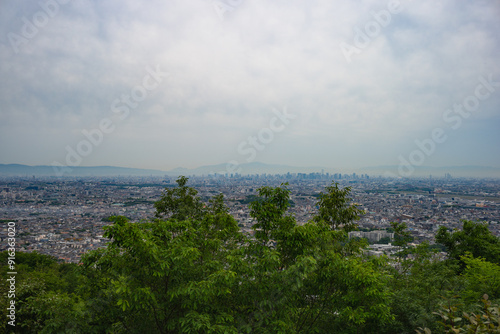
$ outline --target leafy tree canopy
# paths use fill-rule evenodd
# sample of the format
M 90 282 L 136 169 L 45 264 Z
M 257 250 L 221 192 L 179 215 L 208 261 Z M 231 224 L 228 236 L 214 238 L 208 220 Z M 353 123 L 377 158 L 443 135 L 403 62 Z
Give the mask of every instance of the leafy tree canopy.
M 462 262 L 461 257 L 469 253 L 476 257 L 481 257 L 492 263 L 500 264 L 500 239 L 490 233 L 487 223 L 479 222 L 466 221 L 463 221 L 463 230 L 456 230 L 450 233 L 446 227 L 442 226 L 439 229 L 436 235 L 436 242 L 442 244 L 446 247 L 450 258 Z
M 331 186 L 326 187 L 326 193 L 320 193 L 318 204 L 319 206 L 318 214 L 314 217 L 314 221 L 319 222 L 323 222 L 330 226 L 333 229 L 342 228 L 347 232 L 355 230 L 357 226 L 355 222 L 364 212 L 363 210 L 359 209 L 357 205 L 353 204 L 349 195 L 351 191 L 351 187 L 340 188 L 338 183 L 332 182 Z
M 347 237 L 363 212 L 350 199 L 350 190 L 332 182 L 318 197 L 318 214 L 301 226 L 289 212 L 290 192 L 286 183 L 276 187 L 260 187 L 255 200 L 250 203 L 250 214 L 254 221 L 252 236 L 242 233 L 236 220 L 230 215 L 222 194 L 214 196 L 206 204 L 200 199 L 196 190 L 188 186 L 188 177 L 179 177 L 176 188 L 167 188 L 155 204 L 156 214 L 151 220 L 135 223 L 122 216 L 109 217 L 113 224 L 106 227 L 104 236 L 109 240 L 108 247 L 86 253 L 78 265 L 60 263 L 53 258 L 39 254 L 17 253 L 16 307 L 19 323 L 11 332 L 21 333 L 413 333 L 419 328 L 426 333 L 463 332 L 474 330 L 498 330 L 498 301 L 500 297 L 498 241 L 482 223 L 464 222 L 464 231 L 439 230 L 437 239 L 447 247 L 450 257 L 458 261 L 442 261 L 428 244 L 412 245 L 405 223 L 392 223 L 396 244 L 401 249 L 395 258 L 365 256 L 366 241 Z M 3 266 L 0 272 L 0 315 L 6 320 L 8 298 L 7 268 Z M 2 321 L 0 331 L 12 330 Z M 0 252 L 0 259 L 4 264 L 8 255 Z M 483 307 L 474 306 L 484 295 Z

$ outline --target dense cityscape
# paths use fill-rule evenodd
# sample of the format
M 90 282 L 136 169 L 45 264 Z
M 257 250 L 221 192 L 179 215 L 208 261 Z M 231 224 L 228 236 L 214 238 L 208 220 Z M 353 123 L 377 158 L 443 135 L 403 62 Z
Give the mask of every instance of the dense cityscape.
M 253 221 L 249 214 L 248 204 L 258 195 L 257 191 L 260 186 L 278 186 L 287 181 L 291 197 L 290 214 L 294 216 L 299 224 L 307 222 L 316 213 L 319 194 L 334 181 L 339 183 L 341 187 L 351 187 L 352 201 L 366 212 L 358 222 L 360 231 L 353 234 L 367 238 L 375 244 L 386 236 L 391 222 L 405 222 L 416 243 L 427 241 L 433 245 L 435 233 L 440 226 L 460 229 L 462 220 L 486 221 L 493 235 L 500 236 L 500 181 L 493 179 L 478 179 L 454 178 L 448 174 L 441 178 L 393 179 L 352 174 L 299 173 L 289 174 L 279 175 L 255 175 L 251 176 L 233 175 L 190 176 L 188 185 L 195 188 L 203 201 L 207 202 L 212 196 L 223 193 L 226 204 L 244 232 L 251 233 Z M 52 177 L 12 177 L 0 179 L 0 222 L 16 222 L 18 250 L 29 252 L 37 252 L 54 256 L 66 262 L 78 262 L 83 252 L 105 246 L 107 241 L 103 236 L 103 227 L 110 224 L 108 217 L 116 215 L 122 215 L 135 222 L 154 218 L 154 202 L 159 199 L 164 189 L 176 186 L 175 177 L 121 177 L 58 178 Z M 1 250 L 6 249 L 7 223 L 0 230 Z

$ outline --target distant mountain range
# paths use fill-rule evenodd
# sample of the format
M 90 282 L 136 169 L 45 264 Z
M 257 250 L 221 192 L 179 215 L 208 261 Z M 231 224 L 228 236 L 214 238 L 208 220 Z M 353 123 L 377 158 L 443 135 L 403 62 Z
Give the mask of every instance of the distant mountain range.
M 437 167 L 416 166 L 408 175 L 408 170 L 404 169 L 402 173 L 399 166 L 381 166 L 360 168 L 356 170 L 336 169 L 316 166 L 308 167 L 301 167 L 253 162 L 236 166 L 227 164 L 208 165 L 192 169 L 178 168 L 168 171 L 108 166 L 82 167 L 65 167 L 61 168 L 49 166 L 31 166 L 19 164 L 0 164 L 0 176 L 72 176 L 76 177 L 89 176 L 175 176 L 183 175 L 190 176 L 199 176 L 213 174 L 231 174 L 238 173 L 243 175 L 254 174 L 265 174 L 308 173 L 348 173 L 367 174 L 371 176 L 379 176 L 394 177 L 407 176 L 420 177 L 432 175 L 434 177 L 444 177 L 447 172 L 453 177 L 485 177 L 500 178 L 500 168 L 479 166 L 459 166 Z

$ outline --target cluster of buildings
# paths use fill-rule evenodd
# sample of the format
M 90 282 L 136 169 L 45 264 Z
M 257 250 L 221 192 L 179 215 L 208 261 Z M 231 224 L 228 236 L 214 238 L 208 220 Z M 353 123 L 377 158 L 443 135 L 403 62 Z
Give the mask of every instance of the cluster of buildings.
M 415 242 L 428 241 L 433 244 L 435 233 L 439 227 L 460 228 L 461 220 L 486 221 L 492 233 L 500 237 L 500 180 L 463 179 L 447 177 L 442 179 L 394 179 L 353 175 L 315 173 L 307 174 L 288 174 L 281 175 L 264 175 L 223 177 L 215 175 L 190 178 L 188 185 L 197 189 L 201 199 L 207 202 L 212 196 L 223 193 L 227 205 L 243 231 L 251 234 L 253 221 L 249 214 L 249 204 L 258 194 L 258 188 L 262 186 L 279 186 L 287 181 L 290 192 L 290 203 L 289 214 L 295 217 L 299 224 L 304 224 L 316 214 L 319 195 L 335 180 L 342 187 L 351 187 L 352 202 L 365 211 L 358 223 L 361 231 L 352 232 L 375 243 L 385 238 L 393 239 L 393 234 L 388 230 L 392 221 L 405 222 Z M 68 262 L 78 262 L 84 252 L 106 246 L 107 239 L 103 236 L 105 226 L 111 224 L 108 220 L 109 216 L 120 215 L 128 217 L 130 221 L 138 222 L 153 218 L 155 213 L 154 204 L 161 196 L 164 189 L 176 186 L 175 178 L 165 177 L 118 177 L 54 178 L 13 177 L 0 178 L 0 251 L 7 248 L 7 222 L 16 222 L 17 250 L 49 254 Z

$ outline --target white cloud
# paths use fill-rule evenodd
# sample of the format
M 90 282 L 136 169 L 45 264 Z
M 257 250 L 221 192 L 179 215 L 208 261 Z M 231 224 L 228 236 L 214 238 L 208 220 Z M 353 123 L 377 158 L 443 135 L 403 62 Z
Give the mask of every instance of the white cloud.
M 171 75 L 122 121 L 115 119 L 117 130 L 108 135 L 107 142 L 84 159 L 86 164 L 119 164 L 139 167 L 158 166 L 174 167 L 215 163 L 234 155 L 240 142 L 266 126 L 272 116 L 270 109 L 287 107 L 299 117 L 268 146 L 259 158 L 290 163 L 335 165 L 341 156 L 345 165 L 395 164 L 403 147 L 410 147 L 415 139 L 442 124 L 443 111 L 472 93 L 479 77 L 492 73 L 500 80 L 498 4 L 485 1 L 458 3 L 451 1 L 401 1 L 401 9 L 370 43 L 347 62 L 339 46 L 341 42 L 353 44 L 355 26 L 363 30 L 366 23 L 374 20 L 373 13 L 386 9 L 388 2 L 333 3 L 329 1 L 244 1 L 224 20 L 220 19 L 210 1 L 157 1 L 145 3 L 130 1 L 95 2 L 82 0 L 59 6 L 59 12 L 15 54 L 6 36 L 10 32 L 21 33 L 23 25 L 22 17 L 30 18 L 41 9 L 39 4 L 28 1 L 1 3 L 0 8 L 0 139 L 4 141 L 22 127 L 27 132 L 16 150 L 26 152 L 24 160 L 12 154 L 13 149 L 3 144 L 0 163 L 18 162 L 47 165 L 65 155 L 64 147 L 82 140 L 81 130 L 95 127 L 103 117 L 113 117 L 112 102 L 143 82 L 147 66 L 158 66 Z M 499 117 L 499 99 L 497 91 L 474 117 L 485 121 Z M 28 143 L 40 142 L 46 155 L 35 153 Z M 491 127 L 485 126 L 483 145 L 489 144 Z M 167 143 L 164 154 L 157 154 L 163 142 Z M 45 131 L 51 139 L 43 144 Z M 172 146 L 173 142 L 181 143 L 183 149 Z M 450 153 L 448 163 L 453 164 L 454 155 Z

